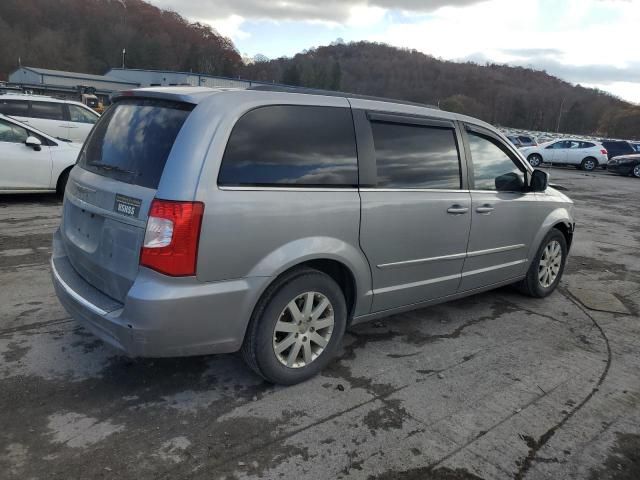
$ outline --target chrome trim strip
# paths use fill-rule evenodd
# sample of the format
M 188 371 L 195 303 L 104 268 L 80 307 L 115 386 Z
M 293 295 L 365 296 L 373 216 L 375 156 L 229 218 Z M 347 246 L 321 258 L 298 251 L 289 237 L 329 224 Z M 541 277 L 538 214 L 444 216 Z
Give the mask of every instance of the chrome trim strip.
M 527 262 L 527 259 L 523 259 L 521 260 L 515 261 L 493 266 L 462 273 L 462 277 L 472 276 L 472 275 L 484 273 L 498 269 L 505 268 L 522 264 Z
M 108 312 L 91 303 L 84 298 L 79 294 L 73 290 L 64 282 L 57 271 L 52 257 L 50 264 L 51 263 L 52 272 L 55 278 L 68 294 L 85 307 L 97 314 L 103 316 L 107 314 Z
M 373 290 L 374 295 L 379 294 L 387 293 L 399 290 L 410 288 L 418 287 L 435 283 L 451 280 L 459 279 L 461 276 L 461 274 L 454 274 L 456 275 L 451 275 L 427 280 L 398 285 L 395 285 L 378 289 Z
M 500 247 L 489 249 L 482 250 L 469 252 L 467 253 L 467 257 L 473 257 L 485 255 L 489 254 L 505 252 L 524 248 L 527 246 L 524 244 L 516 244 L 518 245 L 513 245 Z
M 518 245 L 513 245 L 483 250 L 475 251 L 467 253 L 461 253 L 441 256 L 416 259 L 404 261 L 386 263 L 377 265 L 377 268 L 382 269 L 421 264 L 436 261 L 444 261 L 461 259 L 463 258 L 480 256 L 489 254 L 505 252 L 525 248 L 526 244 L 516 244 Z
M 458 274 L 435 278 L 423 281 L 391 286 L 373 290 L 373 295 L 387 293 L 404 289 L 418 287 L 435 283 L 462 278 L 503 268 L 519 265 L 528 261 L 527 259 L 524 259 L 516 261 L 484 268 Z
M 419 259 L 403 261 L 386 263 L 377 265 L 377 268 L 381 269 L 420 264 L 426 263 L 434 261 L 442 261 L 462 259 L 466 257 L 466 253 L 460 253 L 458 254 L 454 254 L 435 257 L 431 257 Z
M 365 188 L 360 188 L 360 192 L 423 192 L 446 193 L 469 193 L 469 190 L 457 189 L 436 189 L 414 188 L 375 188 L 367 187 Z
M 218 189 L 225 191 L 279 191 L 302 192 L 358 192 L 358 188 L 325 187 L 321 188 L 315 187 L 283 187 L 261 186 L 220 186 L 219 184 Z
M 536 192 L 532 192 L 512 191 L 507 191 L 487 190 L 469 190 L 470 193 L 476 193 L 481 194 L 479 193 L 490 194 L 516 194 L 522 196 L 528 196 L 535 195 Z

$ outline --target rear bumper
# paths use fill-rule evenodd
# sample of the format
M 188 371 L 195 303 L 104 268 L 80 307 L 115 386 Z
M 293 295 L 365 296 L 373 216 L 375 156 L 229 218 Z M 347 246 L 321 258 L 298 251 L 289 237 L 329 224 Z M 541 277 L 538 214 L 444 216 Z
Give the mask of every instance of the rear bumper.
M 269 277 L 258 277 L 210 283 L 198 282 L 194 277 L 178 278 L 168 277 L 151 270 L 141 267 L 134 283 L 122 304 L 96 290 L 75 272 L 63 250 L 59 233 L 55 233 L 51 267 L 54 286 L 59 300 L 71 316 L 102 340 L 132 357 L 170 357 L 234 352 L 240 348 L 253 308 L 260 294 L 269 281 Z

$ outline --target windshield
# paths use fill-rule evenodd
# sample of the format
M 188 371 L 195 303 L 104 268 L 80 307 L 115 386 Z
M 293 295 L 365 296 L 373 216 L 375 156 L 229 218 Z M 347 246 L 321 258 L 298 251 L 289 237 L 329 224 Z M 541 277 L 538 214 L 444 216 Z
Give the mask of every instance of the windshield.
M 156 189 L 172 146 L 189 113 L 193 109 L 192 105 L 162 100 L 138 99 L 133 98 L 117 101 L 99 120 L 87 141 L 79 157 L 78 164 L 86 170 L 124 182 Z

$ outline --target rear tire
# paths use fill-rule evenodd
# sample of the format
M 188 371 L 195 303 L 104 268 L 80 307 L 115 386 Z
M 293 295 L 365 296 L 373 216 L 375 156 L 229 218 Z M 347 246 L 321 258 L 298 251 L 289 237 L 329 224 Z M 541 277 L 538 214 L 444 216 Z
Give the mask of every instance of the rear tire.
M 640 178 L 640 164 L 636 164 L 638 165 L 635 165 L 632 171 L 632 176 L 634 176 L 636 178 Z
M 580 168 L 585 171 L 589 171 L 589 172 L 593 171 L 597 168 L 598 164 L 597 160 L 591 157 L 586 157 L 588 158 L 583 159 L 581 163 Z
M 516 285 L 520 292 L 526 295 L 537 298 L 542 298 L 547 296 L 555 290 L 562 276 L 565 267 L 568 250 L 566 240 L 562 232 L 555 228 L 546 235 L 539 248 L 524 279 Z
M 534 168 L 535 168 L 539 167 L 542 163 L 542 157 L 538 154 L 531 154 L 527 159 L 530 165 Z
M 269 287 L 257 305 L 247 330 L 241 352 L 245 361 L 249 367 L 268 381 L 275 384 L 290 385 L 304 381 L 316 375 L 331 361 L 341 343 L 347 323 L 347 309 L 343 292 L 336 282 L 329 276 L 322 272 L 313 269 L 306 268 L 295 270 L 279 279 Z

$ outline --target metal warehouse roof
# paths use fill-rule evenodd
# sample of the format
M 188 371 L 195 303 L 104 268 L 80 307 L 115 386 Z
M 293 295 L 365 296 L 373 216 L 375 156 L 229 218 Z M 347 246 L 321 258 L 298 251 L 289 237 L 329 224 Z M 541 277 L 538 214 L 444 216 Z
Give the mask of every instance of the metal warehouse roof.
M 64 71 L 22 66 L 21 69 L 30 71 L 40 75 L 87 80 L 92 81 L 99 81 L 129 85 L 133 85 L 135 82 L 126 81 L 112 77 L 107 76 Z

